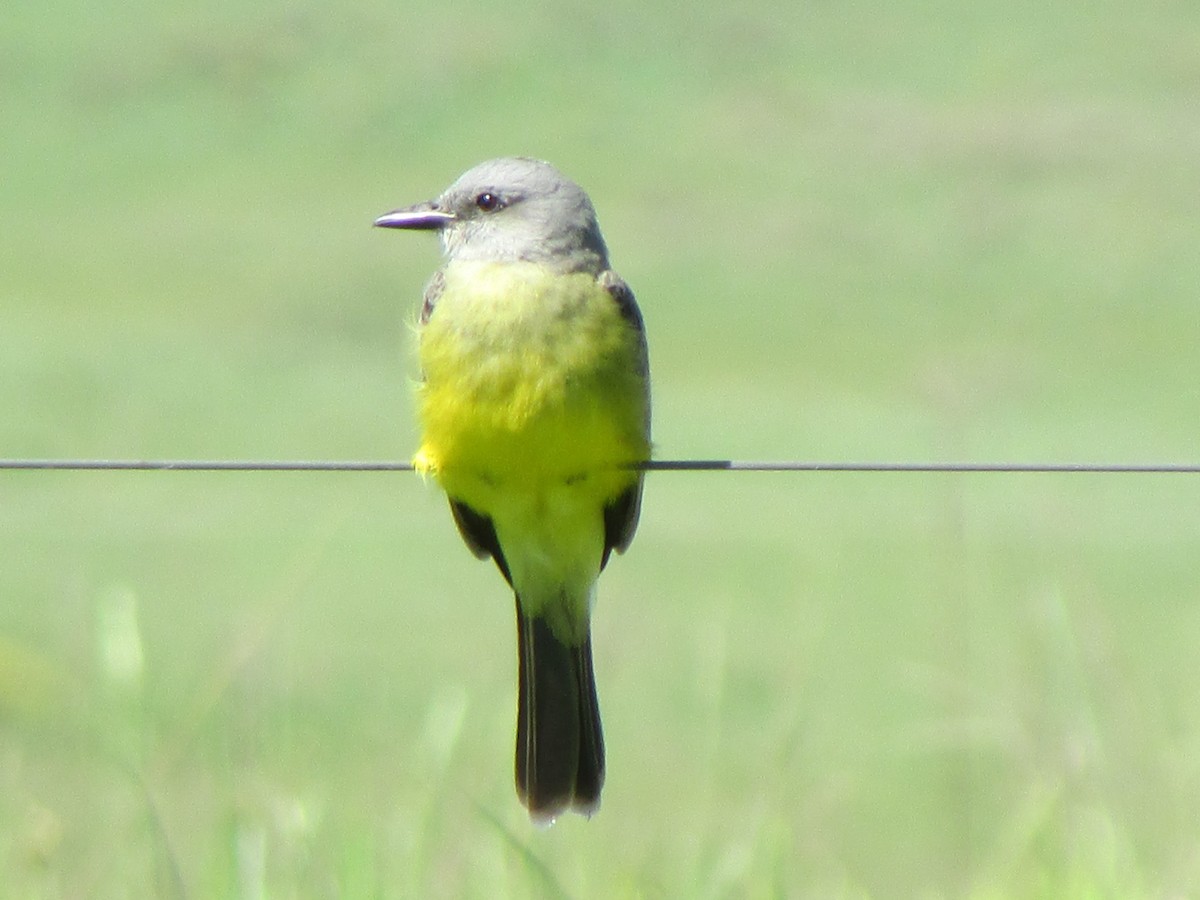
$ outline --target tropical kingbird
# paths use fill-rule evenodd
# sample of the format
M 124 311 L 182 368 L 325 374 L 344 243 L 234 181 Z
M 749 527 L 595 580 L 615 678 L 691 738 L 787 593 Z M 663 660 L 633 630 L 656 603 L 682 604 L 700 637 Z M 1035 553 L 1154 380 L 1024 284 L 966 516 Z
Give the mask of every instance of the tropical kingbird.
M 650 457 L 648 360 L 643 321 L 631 290 L 611 268 L 593 207 L 585 191 L 547 163 L 526 157 L 488 160 L 466 172 L 436 199 L 391 212 L 375 220 L 377 226 L 438 231 L 447 258 L 427 287 L 420 316 L 418 408 L 423 434 L 414 467 L 435 477 L 447 494 L 454 520 L 469 548 L 481 559 L 492 558 L 515 592 L 519 649 L 516 781 L 518 795 L 537 821 L 551 820 L 568 807 L 587 816 L 597 810 L 604 776 L 604 748 L 593 671 L 589 624 L 596 582 L 612 551 L 627 549 L 638 523 L 643 479 L 638 466 Z

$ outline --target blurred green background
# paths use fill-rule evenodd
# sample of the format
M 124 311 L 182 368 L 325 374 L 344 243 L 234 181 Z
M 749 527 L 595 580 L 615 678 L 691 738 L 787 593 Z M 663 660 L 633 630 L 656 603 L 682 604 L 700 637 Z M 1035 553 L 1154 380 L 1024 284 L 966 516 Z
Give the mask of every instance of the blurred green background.
M 593 194 L 617 269 L 633 284 L 649 324 L 658 456 L 857 460 L 1198 461 L 1200 302 L 1200 7 L 1191 2 L 839 3 L 646 4 L 206 2 L 181 9 L 145 1 L 46 4 L 15 0 L 0 33 L 0 456 L 17 457 L 406 459 L 413 448 L 411 323 L 438 256 L 434 240 L 371 230 L 375 214 L 432 196 L 472 163 L 513 152 L 549 158 Z M 437 491 L 408 474 L 2 473 L 0 485 L 0 895 L 16 897 L 1159 897 L 1200 893 L 1200 479 L 1189 476 L 653 473 L 637 542 L 604 573 L 595 623 L 596 663 L 611 758 L 602 812 L 537 830 L 512 792 L 515 659 L 511 602 L 498 575 L 465 552 Z

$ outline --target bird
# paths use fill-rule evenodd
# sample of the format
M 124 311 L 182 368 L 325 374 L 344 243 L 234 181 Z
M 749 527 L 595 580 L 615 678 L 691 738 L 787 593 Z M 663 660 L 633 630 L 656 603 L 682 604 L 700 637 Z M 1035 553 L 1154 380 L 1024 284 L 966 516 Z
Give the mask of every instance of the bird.
M 590 624 L 598 577 L 614 552 L 625 552 L 634 536 L 641 510 L 644 464 L 651 457 L 649 361 L 644 321 L 631 288 L 613 270 L 592 202 L 582 188 L 544 160 L 508 156 L 483 162 L 466 171 L 435 199 L 388 212 L 374 220 L 377 227 L 437 232 L 445 257 L 426 287 L 419 318 L 417 410 L 422 437 L 412 465 L 441 485 L 464 543 L 481 559 L 492 559 L 515 594 L 518 672 L 515 776 L 517 795 L 536 823 L 549 824 L 567 810 L 589 817 L 598 810 L 605 773 L 605 749 L 594 674 Z

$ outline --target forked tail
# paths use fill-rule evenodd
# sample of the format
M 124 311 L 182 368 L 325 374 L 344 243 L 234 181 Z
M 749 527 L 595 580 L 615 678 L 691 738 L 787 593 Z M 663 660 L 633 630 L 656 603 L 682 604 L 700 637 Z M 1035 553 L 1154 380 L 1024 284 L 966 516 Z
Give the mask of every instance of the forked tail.
M 517 614 L 519 659 L 518 682 L 518 717 L 516 743 L 516 784 L 519 797 L 536 821 L 551 821 L 567 808 L 588 816 L 597 810 L 604 777 L 604 747 L 592 662 L 590 634 L 585 633 L 582 642 L 573 646 L 558 638 L 544 617 L 526 615 L 517 597 Z

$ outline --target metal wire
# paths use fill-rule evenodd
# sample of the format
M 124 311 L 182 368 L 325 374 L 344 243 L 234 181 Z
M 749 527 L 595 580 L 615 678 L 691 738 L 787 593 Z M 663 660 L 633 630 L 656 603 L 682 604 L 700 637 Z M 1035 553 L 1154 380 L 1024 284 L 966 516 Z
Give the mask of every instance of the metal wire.
M 1040 463 L 998 462 L 906 462 L 772 461 L 709 459 L 705 460 L 653 460 L 634 467 L 646 471 L 828 472 L 899 473 L 1043 473 L 1142 474 L 1200 474 L 1200 463 L 1092 463 L 1074 462 Z M 304 460 L 70 459 L 11 459 L 0 459 L 0 470 L 128 471 L 357 472 L 412 472 L 412 463 L 388 461 Z
M 384 461 L 260 460 L 198 460 L 176 459 L 142 460 L 107 459 L 0 459 L 0 470 L 71 470 L 202 471 L 339 471 L 364 472 L 413 471 L 412 464 Z

